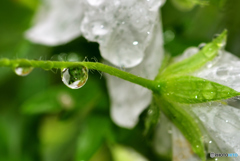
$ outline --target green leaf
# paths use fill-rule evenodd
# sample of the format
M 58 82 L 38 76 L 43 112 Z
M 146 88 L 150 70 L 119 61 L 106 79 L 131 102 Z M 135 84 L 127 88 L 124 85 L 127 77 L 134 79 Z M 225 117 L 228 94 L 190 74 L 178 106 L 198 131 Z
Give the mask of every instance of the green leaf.
M 147 135 L 151 129 L 155 127 L 157 124 L 159 120 L 160 116 L 160 110 L 158 106 L 156 105 L 154 101 L 153 100 L 148 110 L 147 111 L 147 115 L 145 119 L 145 129 L 144 134 Z
M 217 57 L 218 52 L 224 45 L 226 41 L 227 30 L 224 30 L 221 34 L 210 43 L 206 44 L 202 50 L 201 50 L 196 54 L 184 60 L 173 64 L 166 68 L 165 71 L 163 71 L 161 78 L 169 77 L 170 76 L 175 75 L 179 75 L 193 72 L 198 69 L 204 65 L 209 61 L 213 60 L 216 55 Z
M 226 86 L 201 78 L 192 76 L 174 76 L 176 77 L 171 77 L 163 80 L 161 86 L 161 94 L 166 98 L 171 101 L 182 103 L 192 104 L 193 103 L 199 103 L 212 101 L 221 100 L 233 97 L 239 95 L 240 93 Z
M 190 143 L 193 151 L 204 161 L 206 160 L 205 155 L 204 143 L 202 137 L 203 135 L 200 129 L 200 128 L 194 118 L 188 113 L 180 106 L 174 103 L 169 102 L 162 96 L 156 94 L 155 93 L 154 98 L 157 104 L 163 112 L 183 134 L 185 137 Z
M 85 160 L 89 160 L 93 155 L 101 146 L 104 140 L 104 139 L 108 137 L 110 133 L 110 120 L 105 117 L 94 116 L 87 120 L 87 122 L 85 125 L 85 126 L 80 133 L 77 140 L 77 149 L 76 156 L 75 160 L 78 161 Z

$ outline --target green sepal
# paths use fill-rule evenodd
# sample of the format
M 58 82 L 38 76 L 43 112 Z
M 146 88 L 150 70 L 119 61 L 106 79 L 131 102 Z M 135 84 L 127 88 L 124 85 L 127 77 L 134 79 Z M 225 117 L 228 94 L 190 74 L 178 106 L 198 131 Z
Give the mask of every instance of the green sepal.
M 236 91 L 229 87 L 198 77 L 185 75 L 187 76 L 178 76 L 172 77 L 165 79 L 161 82 L 161 91 L 160 93 L 166 98 L 171 101 L 182 103 L 192 104 L 197 103 L 201 103 L 205 102 L 214 101 L 226 99 L 239 95 L 240 93 Z
M 204 65 L 209 61 L 213 60 L 218 54 L 219 50 L 223 47 L 226 41 L 227 34 L 227 30 L 224 30 L 220 35 L 211 42 L 205 45 L 203 49 L 202 49 L 196 54 L 184 60 L 173 64 L 166 68 L 161 75 L 161 78 L 170 77 L 168 76 L 177 75 L 188 74 L 195 71 Z
M 179 105 L 178 104 L 167 101 L 167 99 L 162 96 L 155 94 L 154 96 L 154 100 L 155 100 L 157 105 L 159 106 L 161 110 L 173 123 L 182 133 L 185 137 L 190 143 L 193 151 L 195 153 L 200 157 L 202 161 L 206 161 L 205 152 L 203 137 L 202 138 L 203 135 L 200 128 L 194 118 L 188 113 Z

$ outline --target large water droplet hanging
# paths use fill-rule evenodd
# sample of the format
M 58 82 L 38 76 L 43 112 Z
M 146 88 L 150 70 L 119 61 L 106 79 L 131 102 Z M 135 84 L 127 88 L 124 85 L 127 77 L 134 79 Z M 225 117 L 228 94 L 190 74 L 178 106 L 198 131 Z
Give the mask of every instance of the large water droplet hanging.
M 18 68 L 14 68 L 16 69 L 14 70 L 17 75 L 21 76 L 25 76 L 29 74 L 33 69 L 32 67 L 16 67 Z
M 72 89 L 77 89 L 82 87 L 86 82 L 88 78 L 88 69 L 86 67 L 82 66 L 83 67 L 66 68 L 65 67 L 62 71 L 62 75 L 61 73 L 63 83 L 67 86 Z

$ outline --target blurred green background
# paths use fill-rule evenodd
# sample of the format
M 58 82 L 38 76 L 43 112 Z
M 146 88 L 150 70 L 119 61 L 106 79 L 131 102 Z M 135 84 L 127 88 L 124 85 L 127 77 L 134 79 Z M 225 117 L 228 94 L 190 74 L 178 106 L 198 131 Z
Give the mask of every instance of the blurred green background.
M 122 145 L 133 148 L 150 160 L 169 160 L 169 158 L 159 156 L 154 150 L 152 141 L 154 137 L 154 131 L 146 137 L 143 133 L 144 129 L 144 121 L 145 111 L 141 116 L 140 122 L 134 129 L 130 130 L 124 129 L 117 126 L 111 121 L 109 111 L 109 99 L 105 83 L 105 79 L 97 72 L 90 72 L 89 79 L 85 86 L 78 90 L 72 90 L 68 88 L 62 83 L 61 78 L 60 71 L 47 71 L 40 69 L 34 69 L 33 72 L 26 77 L 20 77 L 15 74 L 12 69 L 0 67 L 0 161 L 103 161 L 107 161 L 116 160 L 115 153 L 120 153 L 117 146 Z M 197 46 L 202 42 L 209 42 L 216 33 L 220 33 L 224 29 L 228 29 L 228 39 L 226 49 L 236 55 L 240 56 L 240 20 L 237 15 L 240 15 L 240 0 L 215 0 L 205 1 L 209 4 L 196 4 L 187 0 L 181 4 L 178 0 L 168 0 L 161 10 L 165 45 L 164 43 L 165 50 L 169 52 L 174 56 L 180 54 L 189 46 Z M 23 34 L 26 29 L 30 27 L 32 17 L 37 6 L 37 1 L 23 0 L 1 0 L 0 5 L 0 58 L 6 57 L 11 59 L 18 58 L 23 58 L 49 60 L 55 55 L 63 53 L 76 53 L 83 59 L 87 56 L 89 60 L 96 58 L 101 61 L 97 43 L 90 43 L 82 37 L 80 37 L 65 45 L 54 47 L 48 47 L 30 43 L 24 39 Z

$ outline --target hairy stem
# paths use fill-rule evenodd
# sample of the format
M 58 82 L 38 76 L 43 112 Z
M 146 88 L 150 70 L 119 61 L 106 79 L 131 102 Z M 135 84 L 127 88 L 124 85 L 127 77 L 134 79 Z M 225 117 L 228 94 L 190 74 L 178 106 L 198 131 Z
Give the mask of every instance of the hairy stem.
M 101 63 L 93 62 L 72 62 L 52 61 L 41 61 L 37 60 L 19 59 L 9 60 L 11 59 L 2 58 L 4 59 L 0 59 L 0 67 L 10 67 L 14 68 L 19 67 L 27 67 L 42 68 L 46 70 L 50 70 L 54 68 L 57 69 L 69 68 L 83 66 L 87 67 L 89 69 L 98 70 L 123 79 L 133 83 L 136 84 L 140 85 L 153 91 L 158 91 L 160 86 L 159 85 L 156 81 L 151 80 L 140 77 L 124 71 L 118 69 Z

